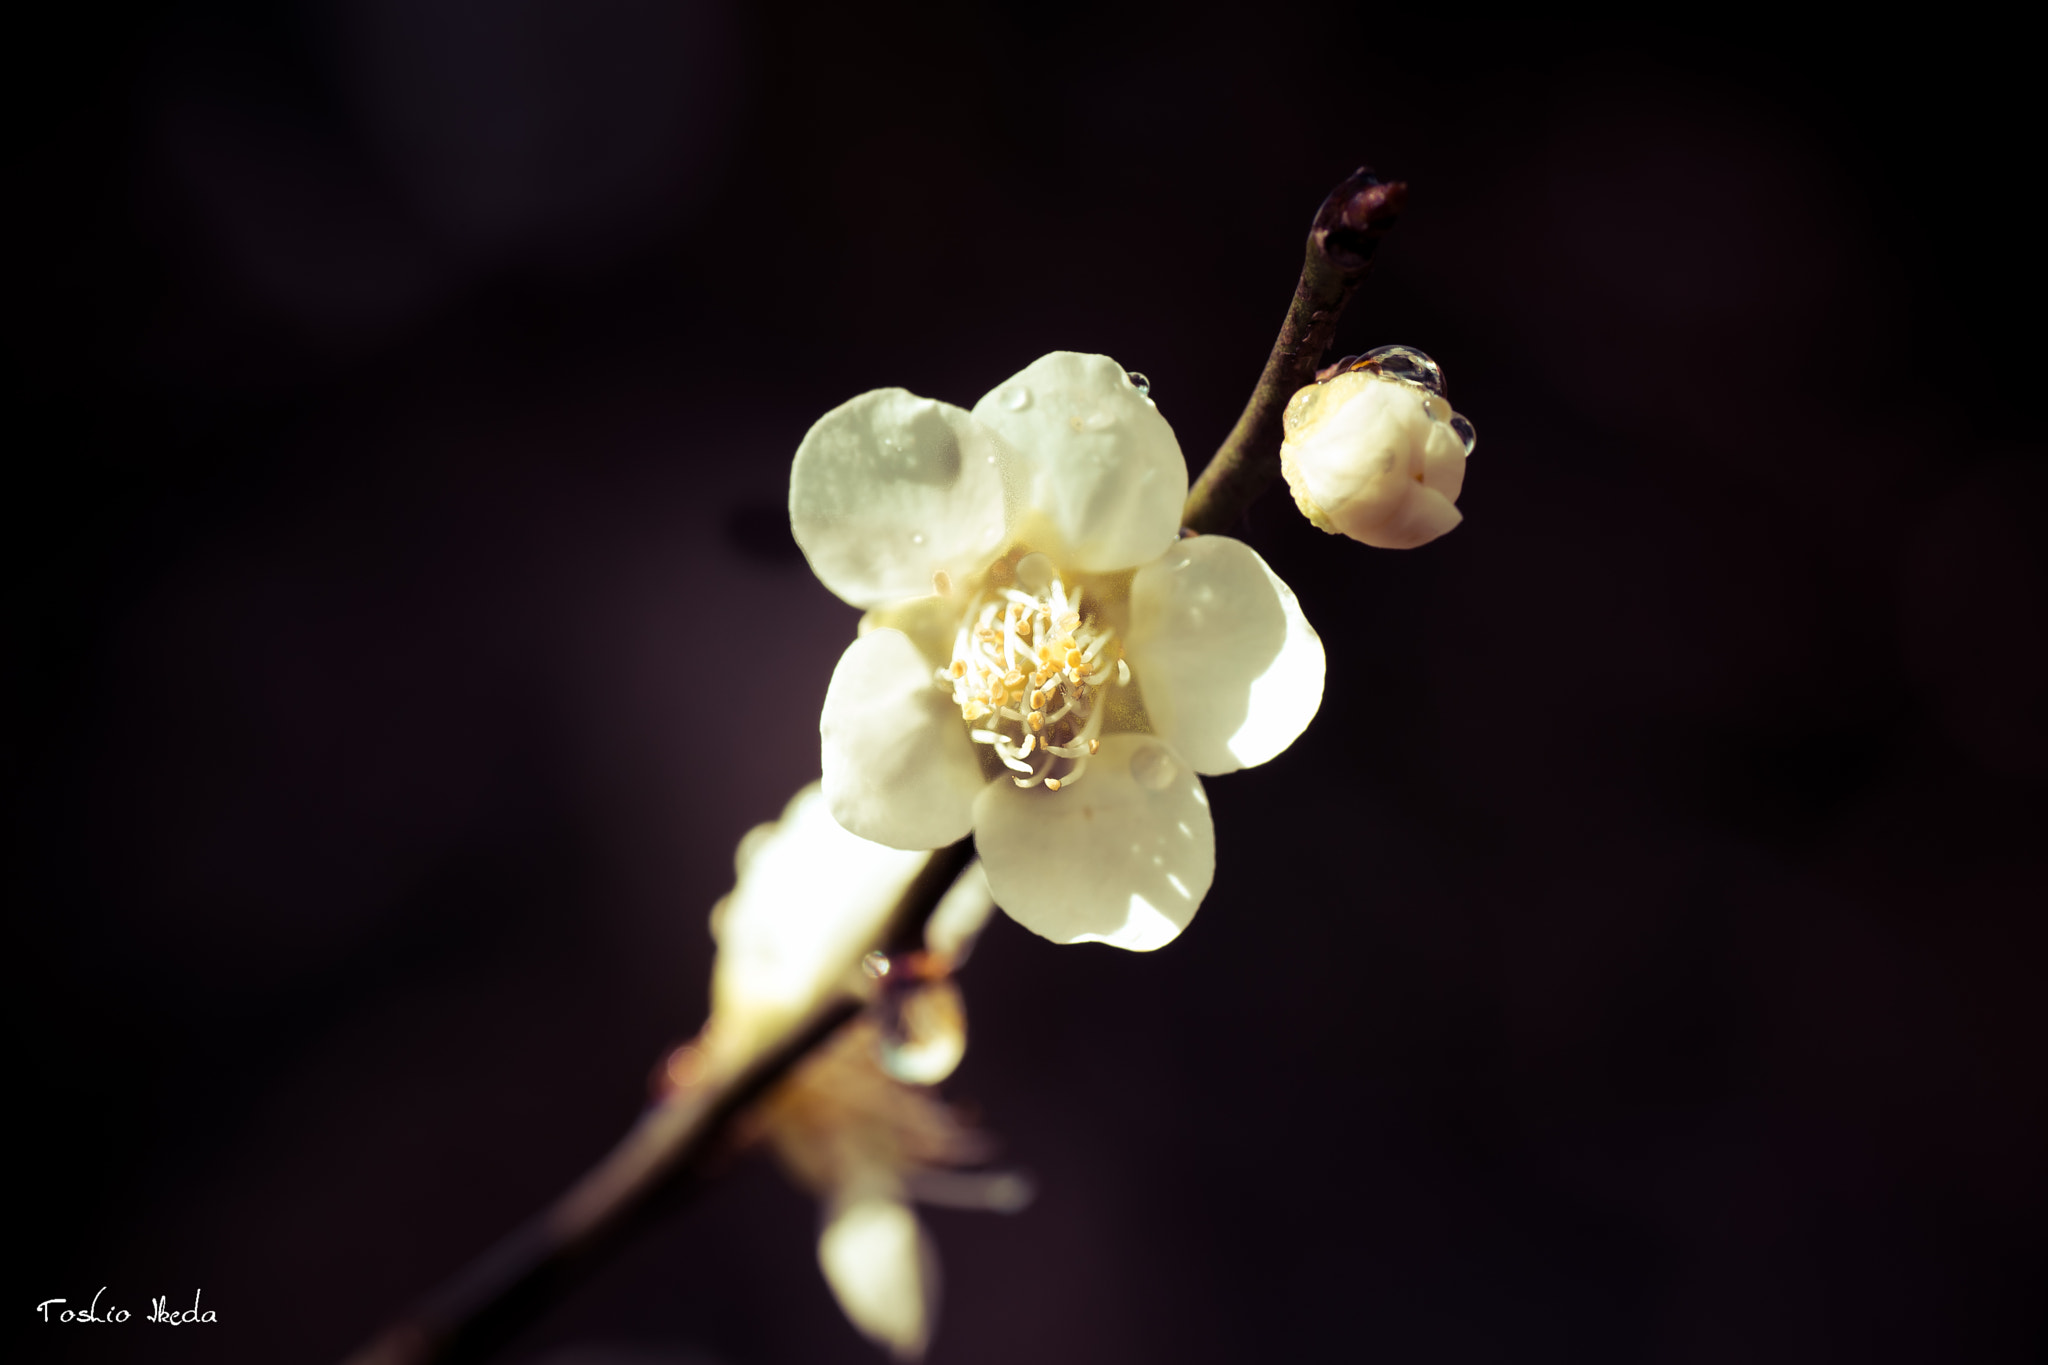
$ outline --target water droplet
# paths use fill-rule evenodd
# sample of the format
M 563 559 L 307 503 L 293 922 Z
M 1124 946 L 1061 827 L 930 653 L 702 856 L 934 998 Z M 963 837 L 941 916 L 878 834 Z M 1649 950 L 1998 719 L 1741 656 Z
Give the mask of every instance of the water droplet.
M 1134 753 L 1130 760 L 1130 771 L 1133 778 L 1141 787 L 1154 792 L 1164 791 L 1174 780 L 1178 772 L 1178 764 L 1167 750 L 1157 745 L 1147 745 Z
M 1096 412 L 1087 417 L 1082 424 L 1089 431 L 1100 431 L 1105 430 L 1114 425 L 1115 419 L 1113 415 L 1107 412 Z
M 1359 357 L 1347 368 L 1373 371 L 1387 377 L 1419 385 L 1439 395 L 1446 395 L 1446 382 L 1441 368 L 1426 354 L 1414 348 L 1400 345 L 1390 345 L 1376 348 Z
M 1027 386 L 1015 385 L 1004 389 L 998 397 L 999 404 L 1008 411 L 1016 412 L 1023 410 L 1030 404 L 1032 395 Z
M 1128 371 L 1126 376 L 1128 381 L 1143 395 L 1149 396 L 1150 386 L 1149 378 L 1140 372 Z
M 925 542 L 926 537 L 921 533 L 913 533 L 911 536 L 911 543 L 916 546 L 922 546 Z
M 862 958 L 860 966 L 864 974 L 871 979 L 879 980 L 888 976 L 892 965 L 887 955 L 878 951 L 871 951 Z
M 886 988 L 875 1006 L 880 1030 L 880 1061 L 884 1071 L 897 1080 L 916 1085 L 935 1085 L 953 1072 L 964 1055 L 966 1044 L 965 1010 L 960 991 L 949 979 L 909 982 L 899 988 Z
M 1462 415 L 1453 415 L 1449 424 L 1458 435 L 1463 443 L 1467 456 L 1471 454 L 1476 444 L 1476 432 L 1471 422 Z
M 1043 553 L 1034 552 L 1023 557 L 1015 566 L 1015 580 L 1018 588 L 1026 593 L 1037 594 L 1049 588 L 1056 571 L 1052 560 Z

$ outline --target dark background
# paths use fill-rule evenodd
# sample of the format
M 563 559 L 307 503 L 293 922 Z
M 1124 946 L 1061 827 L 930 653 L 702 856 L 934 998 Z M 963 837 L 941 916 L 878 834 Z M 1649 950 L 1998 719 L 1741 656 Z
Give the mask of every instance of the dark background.
M 1266 768 L 1212 781 L 1220 871 L 1193 930 L 1156 956 L 1048 946 L 1001 920 L 966 975 L 975 1041 L 953 1083 L 1043 1189 L 1021 1217 L 932 1213 L 949 1283 L 934 1361 L 2002 1361 L 2038 1358 L 2048 1277 L 2042 816 L 2047 775 L 2036 220 L 2021 211 L 2039 146 L 2023 52 L 1992 31 L 1792 38 L 1763 13 L 1692 32 L 1455 26 L 1417 8 L 1113 6 L 858 14 L 842 6 L 382 0 L 357 4 L 193 4 L 32 20 L 13 44 L 34 108 L 18 122 L 14 337 L 27 403 L 11 445 L 14 1000 L 14 1319 L 47 1297 L 214 1308 L 216 1327 L 33 1327 L 25 1360 L 331 1361 L 574 1177 L 632 1120 L 653 1061 L 702 1020 L 713 901 L 738 837 L 816 773 L 815 710 L 855 617 L 807 574 L 780 511 L 789 455 L 812 419 L 858 390 L 890 383 L 965 404 L 1049 348 L 1100 350 L 1143 372 L 1197 467 L 1228 427 L 1265 357 L 1322 192 L 1362 159 L 1413 183 L 1411 207 L 1339 337 L 1345 350 L 1400 340 L 1433 353 L 1481 435 L 1455 534 L 1405 555 L 1322 537 L 1272 497 L 1241 531 L 1297 590 L 1330 650 L 1329 693 L 1305 739 Z M 754 1158 L 621 1257 L 506 1355 L 550 1363 L 870 1361 L 814 1268 L 814 1206 Z

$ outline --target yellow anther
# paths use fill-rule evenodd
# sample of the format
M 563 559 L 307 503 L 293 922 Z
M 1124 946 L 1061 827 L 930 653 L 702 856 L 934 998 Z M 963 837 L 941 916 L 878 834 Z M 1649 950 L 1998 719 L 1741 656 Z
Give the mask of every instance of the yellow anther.
M 1081 651 L 1077 648 L 1069 648 L 1066 653 L 1064 661 L 1065 665 L 1068 669 L 1077 669 L 1081 661 Z
M 966 669 L 964 661 L 955 658 L 950 667 L 950 675 L 955 678 L 959 678 L 965 675 Z
M 1023 683 L 1025 675 L 1021 672 L 1013 670 L 1005 676 L 1003 680 L 1005 685 L 1010 688 L 1017 688 Z
M 933 578 L 933 583 L 935 594 L 942 596 L 950 595 L 952 584 L 949 576 L 943 569 L 934 571 Z
M 1055 792 L 1059 791 L 1061 787 L 1061 783 L 1060 779 L 1054 778 L 1047 778 L 1045 784 L 1048 790 Z
M 1034 732 L 1041 731 L 1044 723 L 1044 718 L 1041 711 L 1034 709 L 1028 714 L 1028 723 Z
M 1099 739 L 1092 738 L 1088 740 L 1088 748 L 1091 755 L 1095 754 L 1099 749 Z

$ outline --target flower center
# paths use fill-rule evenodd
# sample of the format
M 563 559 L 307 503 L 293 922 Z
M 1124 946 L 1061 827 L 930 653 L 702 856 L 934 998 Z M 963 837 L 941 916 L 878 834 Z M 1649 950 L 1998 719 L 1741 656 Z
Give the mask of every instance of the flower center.
M 958 631 L 950 664 L 936 672 L 939 687 L 950 690 L 975 741 L 990 746 L 1021 789 L 1041 785 L 1054 792 L 1081 779 L 1089 756 L 1097 750 L 1106 708 L 1105 689 L 1129 684 L 1130 672 L 1111 629 L 1084 614 L 1080 589 L 1071 593 L 1044 555 L 1032 554 L 1019 561 L 1012 586 L 986 588 L 974 598 Z

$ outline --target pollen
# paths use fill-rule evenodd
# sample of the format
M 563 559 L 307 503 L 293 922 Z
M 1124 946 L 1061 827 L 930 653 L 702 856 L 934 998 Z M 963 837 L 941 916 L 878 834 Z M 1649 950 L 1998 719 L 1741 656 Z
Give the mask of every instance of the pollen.
M 1116 636 L 1099 617 L 1091 618 L 1078 588 L 1070 591 L 1058 573 L 1021 576 L 991 571 L 961 616 L 950 661 L 935 671 L 935 685 L 952 695 L 975 743 L 988 745 L 1020 789 L 1039 786 L 1056 793 L 1078 781 L 1098 746 L 1108 709 L 1106 691 L 1130 679 Z

